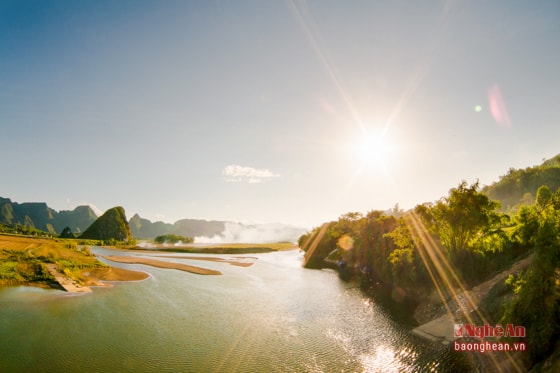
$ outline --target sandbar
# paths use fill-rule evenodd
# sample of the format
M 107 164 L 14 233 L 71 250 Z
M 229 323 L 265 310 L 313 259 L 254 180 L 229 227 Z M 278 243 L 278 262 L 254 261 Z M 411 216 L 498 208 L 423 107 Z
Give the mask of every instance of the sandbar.
M 243 267 L 249 267 L 255 263 L 251 261 L 241 261 L 237 259 L 251 259 L 255 260 L 258 259 L 253 257 L 231 258 L 208 257 L 192 256 L 175 256 L 161 255 L 157 257 L 169 258 L 182 259 L 199 260 L 217 262 L 225 262 L 231 265 Z
M 220 271 L 203 268 L 184 264 L 162 261 L 157 260 L 148 258 L 134 257 L 130 256 L 101 256 L 105 259 L 112 261 L 121 263 L 134 264 L 142 264 L 160 268 L 171 269 L 175 269 L 184 271 L 196 274 L 205 275 L 223 275 Z
M 115 267 L 106 267 L 104 268 L 97 268 L 90 270 L 82 272 L 82 274 L 86 280 L 86 285 L 93 286 L 104 286 L 98 282 L 100 281 L 138 281 L 143 280 L 149 277 L 149 274 L 144 272 L 136 271 Z

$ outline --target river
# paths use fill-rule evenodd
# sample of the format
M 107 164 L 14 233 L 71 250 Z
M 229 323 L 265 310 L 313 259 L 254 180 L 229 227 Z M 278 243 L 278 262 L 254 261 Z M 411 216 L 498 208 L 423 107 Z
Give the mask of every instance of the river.
M 355 284 L 343 282 L 333 270 L 309 270 L 301 267 L 302 254 L 297 251 L 244 255 L 256 259 L 251 267 L 240 267 L 221 262 L 206 262 L 187 259 L 164 259 L 223 271 L 223 276 L 202 276 L 176 270 L 162 269 L 138 265 L 114 264 L 120 267 L 145 271 L 151 274 L 150 278 L 139 282 L 117 283 L 112 287 L 96 287 L 92 293 L 76 295 L 56 290 L 47 290 L 30 287 L 0 288 L 0 372 L 15 372 L 273 372 L 366 372 L 469 371 L 461 356 L 441 346 L 420 339 L 392 318 L 384 309 L 362 293 Z M 94 248 L 94 253 L 115 255 L 116 251 Z

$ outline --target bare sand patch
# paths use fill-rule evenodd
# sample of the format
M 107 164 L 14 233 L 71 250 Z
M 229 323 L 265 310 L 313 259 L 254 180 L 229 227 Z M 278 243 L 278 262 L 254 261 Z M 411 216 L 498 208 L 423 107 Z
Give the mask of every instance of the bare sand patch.
M 157 260 L 148 258 L 144 258 L 127 256 L 101 256 L 105 259 L 112 261 L 121 263 L 136 264 L 142 264 L 160 268 L 171 269 L 175 269 L 197 274 L 204 275 L 223 275 L 220 271 L 213 270 L 194 266 L 184 264 L 162 261 Z

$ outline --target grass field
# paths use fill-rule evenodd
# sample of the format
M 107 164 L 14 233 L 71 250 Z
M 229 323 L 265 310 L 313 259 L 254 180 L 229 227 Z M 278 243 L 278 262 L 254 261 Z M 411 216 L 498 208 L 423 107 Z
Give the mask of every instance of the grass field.
M 78 283 L 85 281 L 80 272 L 86 269 L 108 267 L 103 263 L 97 260 L 90 252 L 88 247 L 79 248 L 75 240 L 35 238 L 6 234 L 0 234 L 0 285 L 21 285 L 32 284 L 53 287 L 58 287 L 55 279 L 45 266 L 50 263 L 56 264 L 61 273 Z

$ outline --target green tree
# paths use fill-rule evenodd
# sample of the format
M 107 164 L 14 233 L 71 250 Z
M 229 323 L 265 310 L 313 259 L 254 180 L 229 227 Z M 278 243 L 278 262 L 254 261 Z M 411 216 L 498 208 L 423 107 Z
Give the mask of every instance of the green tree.
M 448 196 L 440 200 L 434 205 L 420 205 L 416 207 L 417 214 L 421 216 L 428 229 L 438 237 L 441 243 L 447 250 L 449 254 L 454 255 L 458 252 L 473 246 L 477 241 L 490 234 L 495 234 L 503 216 L 494 211 L 499 207 L 499 203 L 491 200 L 484 194 L 479 191 L 479 185 L 478 181 L 469 186 L 464 180 L 457 188 L 451 189 Z
M 415 260 L 417 252 L 412 235 L 405 222 L 405 218 L 400 218 L 397 227 L 391 232 L 384 235 L 392 239 L 397 248 L 390 253 L 388 259 L 391 265 L 393 280 L 395 286 L 402 286 L 410 289 L 413 288 L 417 280 L 417 260 Z
M 539 216 L 535 206 L 522 206 L 514 217 L 514 221 L 516 224 L 513 232 L 513 236 L 521 246 L 525 249 L 534 247 L 536 234 L 539 228 Z
M 536 196 L 536 204 L 539 209 L 539 210 L 543 210 L 551 200 L 553 195 L 548 186 L 546 185 L 541 185 L 537 191 Z
M 180 236 L 182 235 L 169 234 L 165 234 L 167 235 L 161 235 L 156 237 L 154 240 L 155 243 L 163 244 L 166 243 L 173 244 L 178 243 L 189 244 L 194 242 L 194 238 L 190 237 Z

